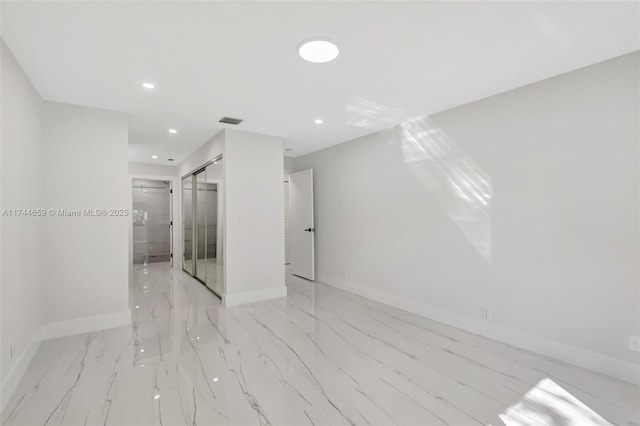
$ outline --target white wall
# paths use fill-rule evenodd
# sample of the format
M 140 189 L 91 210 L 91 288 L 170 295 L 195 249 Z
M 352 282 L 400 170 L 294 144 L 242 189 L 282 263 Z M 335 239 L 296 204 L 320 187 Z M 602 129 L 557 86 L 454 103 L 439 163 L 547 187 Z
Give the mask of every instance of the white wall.
M 207 162 L 221 155 L 224 172 L 223 187 L 224 259 L 225 294 L 222 299 L 228 306 L 287 296 L 284 280 L 284 231 L 283 182 L 284 175 L 283 142 L 277 138 L 235 130 L 226 129 L 221 131 L 178 166 L 178 176 L 183 176 L 198 169 Z M 182 196 L 180 188 L 176 211 L 181 211 L 175 216 L 180 229 L 182 224 L 181 209 Z M 176 257 L 181 257 L 182 247 L 174 252 Z M 182 243 L 182 235 L 180 230 L 180 247 Z
M 143 163 L 133 162 L 128 162 L 128 168 L 129 174 L 134 175 L 144 175 L 167 176 L 175 176 L 177 172 L 177 167 L 175 166 L 160 165 Z
M 288 157 L 284 157 L 283 162 L 283 167 L 285 171 L 295 169 L 295 158 Z
M 203 165 L 209 161 L 223 154 L 225 145 L 225 130 L 220 131 L 182 162 L 178 166 L 178 176 L 183 177 L 187 174 L 197 170 Z
M 315 174 L 317 263 L 318 280 L 537 351 L 629 380 L 640 381 L 639 354 L 628 349 L 628 333 L 640 334 L 639 223 L 639 53 L 634 53 L 434 115 L 403 134 L 401 129 L 378 133 L 296 159 L 296 169 L 313 168 Z M 492 322 L 480 319 L 483 305 L 492 308 Z
M 103 217 L 47 217 L 46 256 L 41 260 L 47 272 L 46 290 L 45 322 L 50 323 L 47 332 L 54 335 L 74 320 L 103 322 L 104 328 L 130 322 L 128 299 L 128 229 L 130 216 L 107 216 Z M 48 209 L 128 209 L 130 205 L 130 185 L 127 160 L 128 130 L 128 116 L 123 113 L 56 103 L 45 102 L 44 153 L 46 159 L 43 170 L 46 186 L 44 200 Z
M 232 130 L 226 130 L 225 153 L 224 161 L 226 194 L 226 262 L 225 267 L 226 287 L 225 304 L 231 305 L 286 296 L 284 269 L 284 245 L 283 142 L 279 138 Z
M 2 382 L 0 408 L 4 407 L 36 351 L 41 339 L 101 329 L 131 323 L 128 302 L 127 227 L 130 217 L 51 217 L 49 209 L 128 209 L 130 188 L 127 170 L 128 123 L 126 114 L 43 101 L 6 46 L 2 41 L 1 84 L 1 124 L 0 155 L 1 209 L 46 209 L 47 217 L 2 217 L 0 229 L 0 293 L 1 305 L 0 374 Z
M 2 384 L 2 407 L 22 374 L 15 369 L 24 369 L 37 347 L 39 329 L 42 319 L 43 263 L 42 239 L 44 220 L 40 217 L 14 217 L 2 216 L 0 220 L 0 298 L 1 302 L 0 331 L 0 376 Z M 3 41 L 0 39 L 1 58 L 0 83 L 1 96 L 0 149 L 0 209 L 42 208 L 41 198 L 44 183 L 40 171 L 42 164 L 42 141 L 41 136 L 42 100 Z

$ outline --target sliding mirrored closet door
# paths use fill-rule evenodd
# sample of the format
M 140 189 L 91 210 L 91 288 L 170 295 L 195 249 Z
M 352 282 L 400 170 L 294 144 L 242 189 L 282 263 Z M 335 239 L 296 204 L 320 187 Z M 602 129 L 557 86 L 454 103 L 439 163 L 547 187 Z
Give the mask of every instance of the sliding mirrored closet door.
M 206 207 L 207 192 L 206 183 L 206 169 L 203 169 L 195 175 L 196 191 L 195 226 L 195 241 L 196 265 L 194 273 L 195 277 L 206 284 L 207 280 L 206 271 L 206 243 L 207 221 L 209 213 Z
M 185 271 L 193 276 L 193 205 L 192 186 L 193 176 L 190 175 L 182 179 L 183 222 L 183 259 L 182 264 Z
M 223 198 L 221 194 L 223 177 L 222 164 L 223 159 L 219 158 L 193 173 L 183 178 L 183 214 L 184 244 L 183 267 L 185 271 L 204 284 L 217 295 L 221 296 L 223 292 L 222 243 L 222 206 Z

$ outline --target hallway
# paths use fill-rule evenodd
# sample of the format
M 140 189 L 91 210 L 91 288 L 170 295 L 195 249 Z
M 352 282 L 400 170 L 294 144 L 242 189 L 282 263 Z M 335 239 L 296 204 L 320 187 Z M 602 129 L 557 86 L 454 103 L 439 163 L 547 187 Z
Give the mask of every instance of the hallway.
M 166 263 L 136 269 L 132 276 L 133 326 L 46 341 L 42 345 L 6 409 L 2 425 L 103 425 L 324 424 L 451 424 L 608 424 L 602 417 L 617 424 L 638 424 L 640 388 L 620 381 L 544 358 L 322 285 L 290 279 L 288 298 L 225 309 L 214 295 L 183 272 L 171 271 Z

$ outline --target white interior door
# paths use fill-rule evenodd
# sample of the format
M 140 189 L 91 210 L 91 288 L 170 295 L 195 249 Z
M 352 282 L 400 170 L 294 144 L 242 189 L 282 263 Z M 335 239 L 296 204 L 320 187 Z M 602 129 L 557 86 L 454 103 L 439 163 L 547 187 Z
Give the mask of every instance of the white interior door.
M 314 235 L 315 231 L 313 209 L 313 176 L 312 169 L 308 169 L 290 174 L 289 179 L 289 227 L 288 231 L 290 234 L 290 270 L 292 274 L 314 281 Z

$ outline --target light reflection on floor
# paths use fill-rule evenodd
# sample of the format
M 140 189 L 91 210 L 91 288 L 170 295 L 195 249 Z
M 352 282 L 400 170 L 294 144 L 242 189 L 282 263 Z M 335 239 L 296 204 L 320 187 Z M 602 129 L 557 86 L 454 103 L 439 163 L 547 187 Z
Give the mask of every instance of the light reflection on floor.
M 545 378 L 539 382 L 524 395 L 521 400 L 507 408 L 499 417 L 508 426 L 521 426 L 534 424 L 573 426 L 611 425 L 611 424 L 551 379 Z
M 639 387 L 518 349 L 317 283 L 313 283 L 288 275 L 288 297 L 228 309 L 199 282 L 165 263 L 132 270 L 131 296 L 134 325 L 44 341 L 0 419 L 5 426 L 63 425 L 255 425 L 456 425 L 603 425 L 603 417 L 618 425 L 637 425 L 640 418 Z

